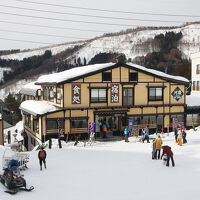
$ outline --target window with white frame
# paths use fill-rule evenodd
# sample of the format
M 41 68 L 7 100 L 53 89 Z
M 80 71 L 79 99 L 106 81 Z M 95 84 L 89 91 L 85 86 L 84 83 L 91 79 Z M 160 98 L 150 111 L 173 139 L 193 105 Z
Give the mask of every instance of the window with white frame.
M 95 88 L 93 89 L 94 88 L 90 89 L 90 102 L 93 103 L 100 103 L 107 102 L 107 89 L 105 88 Z
M 149 92 L 148 99 L 150 101 L 162 101 L 163 99 L 163 88 L 158 88 L 154 87 L 156 88 L 149 88 Z

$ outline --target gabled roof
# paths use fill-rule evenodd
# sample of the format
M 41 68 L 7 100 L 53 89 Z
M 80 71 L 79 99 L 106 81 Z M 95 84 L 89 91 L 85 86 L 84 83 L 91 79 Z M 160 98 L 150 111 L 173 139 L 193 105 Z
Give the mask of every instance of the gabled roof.
M 122 66 L 147 74 L 151 75 L 164 80 L 178 83 L 189 84 L 189 80 L 183 77 L 178 76 L 174 76 L 167 74 L 166 73 L 151 69 L 138 65 L 131 63 L 123 64 L 125 63 L 103 63 L 105 64 L 100 64 L 88 65 L 80 67 L 73 68 L 62 72 L 46 75 L 40 76 L 36 82 L 36 84 L 42 85 L 43 84 L 58 84 L 65 83 L 73 81 L 92 75 L 96 74 L 100 72 L 112 69 L 117 67 Z

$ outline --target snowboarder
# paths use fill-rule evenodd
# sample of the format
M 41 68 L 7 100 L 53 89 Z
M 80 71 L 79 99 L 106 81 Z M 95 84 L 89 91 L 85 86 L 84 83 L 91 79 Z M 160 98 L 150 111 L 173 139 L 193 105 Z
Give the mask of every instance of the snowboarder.
M 169 161 L 171 157 L 172 166 L 174 167 L 175 165 L 173 157 L 173 153 L 170 146 L 166 145 L 164 146 L 162 146 L 163 151 L 161 156 L 161 160 L 163 157 L 165 153 L 167 156 L 167 161 L 166 166 L 169 167 Z
M 160 135 L 157 136 L 159 137 L 152 142 L 155 144 L 155 150 L 156 148 L 155 155 L 155 159 L 160 159 L 160 152 L 163 142 L 160 136 Z
M 44 164 L 45 169 L 46 167 L 46 150 L 45 152 L 43 145 L 40 149 L 40 151 L 38 153 L 39 162 L 40 166 L 40 170 L 42 170 L 42 161 Z
M 147 124 L 146 130 L 144 134 L 143 142 L 143 144 L 146 139 L 148 144 L 149 142 L 150 144 L 149 140 L 149 126 Z

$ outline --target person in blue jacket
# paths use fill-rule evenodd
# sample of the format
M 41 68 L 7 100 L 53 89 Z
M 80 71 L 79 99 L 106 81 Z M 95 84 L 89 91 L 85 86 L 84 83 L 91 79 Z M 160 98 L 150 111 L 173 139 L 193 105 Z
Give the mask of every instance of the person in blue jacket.
M 146 139 L 148 144 L 149 142 L 150 144 L 149 140 L 149 126 L 147 124 L 146 130 L 144 134 L 143 142 L 143 144 Z
M 129 134 L 128 128 L 126 127 L 124 131 L 125 138 L 125 142 L 129 142 L 128 138 Z

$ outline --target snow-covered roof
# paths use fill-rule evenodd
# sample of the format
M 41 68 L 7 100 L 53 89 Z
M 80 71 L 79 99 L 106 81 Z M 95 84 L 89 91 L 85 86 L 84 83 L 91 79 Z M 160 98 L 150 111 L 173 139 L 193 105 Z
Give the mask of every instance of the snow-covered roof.
M 20 109 L 24 111 L 34 115 L 34 116 L 46 114 L 45 113 L 56 111 L 57 109 L 56 107 L 47 103 L 39 101 L 32 100 L 29 100 L 22 102 L 20 106 Z
M 145 71 L 152 74 L 165 78 L 171 79 L 184 82 L 189 83 L 189 80 L 183 77 L 179 76 L 175 76 L 167 74 L 163 72 L 152 69 L 147 68 L 136 64 L 131 63 L 127 63 L 127 65 L 131 66 L 140 70 Z
M 73 68 L 62 72 L 46 75 L 40 76 L 36 82 L 36 84 L 38 84 L 53 83 L 51 84 L 59 83 L 71 80 L 79 77 L 85 75 L 104 69 L 108 68 L 112 66 L 116 65 L 116 63 L 106 63 L 102 64 L 98 64 L 90 65 L 79 67 Z M 151 69 L 149 69 L 145 67 L 131 63 L 127 63 L 126 65 L 130 66 L 128 67 L 133 67 L 134 69 L 138 69 L 151 74 L 154 75 L 156 75 L 162 78 L 166 78 L 178 81 L 189 83 L 189 80 L 183 77 L 178 76 L 174 76 L 167 74 L 166 73 Z
M 38 88 L 39 89 L 40 89 L 40 85 L 35 85 L 35 81 L 33 82 L 31 82 L 25 85 L 20 91 L 21 94 L 23 94 L 32 96 L 36 96 Z
M 200 106 L 200 96 L 194 95 L 186 95 L 186 103 L 188 107 Z
M 40 76 L 36 82 L 38 83 L 36 84 L 51 83 L 58 83 L 72 79 L 90 73 L 115 65 L 115 63 L 106 63 L 102 64 L 98 64 L 83 66 L 70 69 L 62 72 L 46 75 Z

